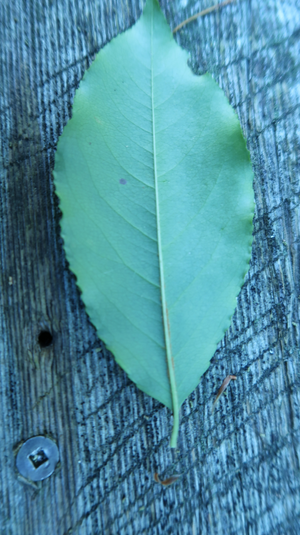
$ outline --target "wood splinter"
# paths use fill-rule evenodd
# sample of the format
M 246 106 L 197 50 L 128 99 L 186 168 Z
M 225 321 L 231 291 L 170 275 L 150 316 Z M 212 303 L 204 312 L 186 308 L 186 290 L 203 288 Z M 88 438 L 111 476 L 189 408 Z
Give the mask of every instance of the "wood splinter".
M 224 380 L 218 392 L 215 400 L 213 404 L 212 411 L 213 413 L 216 404 L 218 400 L 228 385 L 232 379 L 236 381 L 237 377 L 233 375 L 228 375 Z
M 181 474 L 175 474 L 172 476 L 162 481 L 163 480 L 160 480 L 158 473 L 154 473 L 154 480 L 158 483 L 159 483 L 165 487 L 172 485 L 175 482 L 183 475 Z

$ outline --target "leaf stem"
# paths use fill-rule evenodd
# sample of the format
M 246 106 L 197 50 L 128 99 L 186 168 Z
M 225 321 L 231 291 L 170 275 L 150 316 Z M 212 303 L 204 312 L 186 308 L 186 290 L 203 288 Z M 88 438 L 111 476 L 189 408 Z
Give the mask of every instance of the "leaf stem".
M 165 340 L 168 373 L 169 377 L 173 412 L 173 427 L 170 444 L 172 448 L 176 447 L 179 428 L 179 406 L 177 392 L 175 372 L 174 362 L 172 354 L 170 331 L 168 314 L 165 290 L 165 281 L 162 248 L 160 226 L 161 228 L 160 217 L 159 195 L 158 186 L 156 146 L 155 125 L 154 102 L 153 77 L 153 10 L 152 13 L 151 36 L 151 94 L 152 116 L 153 157 L 154 167 L 154 173 L 156 205 L 157 235 L 158 251 L 160 278 L 162 310 L 163 314 L 163 324 Z
M 185 25 L 191 22 L 199 17 L 201 17 L 212 12 L 221 8 L 233 2 L 235 0 L 226 0 L 218 4 L 216 4 L 199 12 L 180 23 L 173 31 L 173 35 L 175 33 Z
M 177 440 L 179 429 L 179 414 L 178 401 L 177 403 L 177 409 L 175 412 L 173 404 L 173 426 L 171 438 L 170 443 L 171 448 L 175 448 L 177 444 Z

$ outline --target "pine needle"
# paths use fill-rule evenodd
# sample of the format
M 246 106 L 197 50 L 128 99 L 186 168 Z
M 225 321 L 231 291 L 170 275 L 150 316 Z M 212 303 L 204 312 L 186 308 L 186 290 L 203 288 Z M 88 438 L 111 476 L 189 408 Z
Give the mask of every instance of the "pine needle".
M 182 475 L 183 474 L 175 474 L 172 476 L 168 478 L 163 481 L 160 479 L 158 473 L 155 473 L 154 476 L 154 480 L 162 485 L 166 487 L 169 486 L 179 479 Z
M 199 17 L 205 16 L 205 15 L 217 10 L 233 2 L 235 0 L 226 0 L 218 4 L 216 4 L 210 7 L 205 9 L 190 17 L 182 22 L 173 30 L 173 34 L 175 33 L 185 25 Z
M 237 377 L 233 375 L 228 375 L 224 380 L 218 392 L 215 400 L 213 404 L 212 413 L 218 400 L 232 379 L 236 381 Z

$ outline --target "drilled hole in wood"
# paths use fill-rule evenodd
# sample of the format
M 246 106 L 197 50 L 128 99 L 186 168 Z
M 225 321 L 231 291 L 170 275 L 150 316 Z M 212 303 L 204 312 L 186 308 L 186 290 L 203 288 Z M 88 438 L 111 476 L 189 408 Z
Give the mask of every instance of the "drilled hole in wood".
M 52 334 L 48 331 L 41 331 L 38 337 L 38 342 L 41 348 L 44 348 L 49 346 L 52 344 L 53 338 Z

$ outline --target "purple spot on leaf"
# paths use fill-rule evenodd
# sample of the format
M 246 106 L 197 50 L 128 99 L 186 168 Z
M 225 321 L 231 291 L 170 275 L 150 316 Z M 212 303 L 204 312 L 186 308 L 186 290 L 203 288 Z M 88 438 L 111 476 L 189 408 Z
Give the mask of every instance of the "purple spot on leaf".
M 127 180 L 123 178 L 122 177 L 119 181 L 120 184 L 126 184 L 127 182 Z

